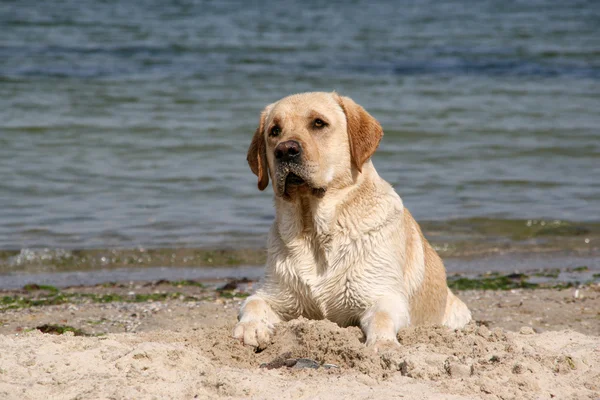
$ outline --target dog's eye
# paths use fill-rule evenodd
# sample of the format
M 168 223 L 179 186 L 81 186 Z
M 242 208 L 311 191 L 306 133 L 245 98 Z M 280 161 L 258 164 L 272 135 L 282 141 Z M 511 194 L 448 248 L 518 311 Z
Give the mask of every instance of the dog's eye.
M 326 123 L 322 120 L 318 118 L 314 120 L 314 127 L 317 128 L 322 128 L 326 126 Z
M 269 136 L 274 137 L 275 137 L 279 136 L 281 132 L 281 128 L 280 127 L 276 125 L 277 126 L 273 126 L 270 131 Z

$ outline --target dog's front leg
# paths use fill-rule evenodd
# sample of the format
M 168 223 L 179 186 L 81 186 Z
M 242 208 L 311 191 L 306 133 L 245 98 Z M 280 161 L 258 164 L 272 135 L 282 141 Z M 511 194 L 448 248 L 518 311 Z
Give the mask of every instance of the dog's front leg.
M 276 314 L 266 300 L 266 299 L 259 295 L 253 295 L 248 298 L 241 307 L 238 319 L 240 320 L 234 328 L 233 337 L 243 342 L 243 344 L 259 348 L 265 348 L 269 343 L 274 328 L 274 324 L 281 321 L 280 317 Z
M 400 328 L 407 327 L 410 323 L 410 313 L 407 299 L 404 295 L 396 294 L 381 297 L 369 308 L 363 314 L 360 321 L 362 329 L 366 336 L 366 345 L 372 347 L 377 351 L 384 347 L 399 345 L 397 338 L 397 333 Z

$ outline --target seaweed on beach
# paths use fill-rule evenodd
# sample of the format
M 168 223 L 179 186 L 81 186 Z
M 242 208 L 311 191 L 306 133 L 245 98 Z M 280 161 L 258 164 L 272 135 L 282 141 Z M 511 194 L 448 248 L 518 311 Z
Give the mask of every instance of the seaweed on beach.
M 45 324 L 35 328 L 43 333 L 50 334 L 61 335 L 67 332 L 72 332 L 76 336 L 92 336 L 79 329 L 71 326 L 65 325 L 49 324 Z
M 56 287 L 33 284 L 27 284 L 20 293 L 0 297 L 0 311 L 33 307 L 58 305 L 67 303 L 71 304 L 88 303 L 111 303 L 115 302 L 132 303 L 163 301 L 178 299 L 183 299 L 184 301 L 197 300 L 194 296 L 185 296 L 179 292 L 141 293 L 101 293 L 67 292 L 61 291 Z
M 28 284 L 23 287 L 23 291 L 24 290 L 28 292 L 37 291 L 41 290 L 46 291 L 53 293 L 58 293 L 59 289 L 53 286 L 49 285 L 39 285 L 34 283 L 32 284 Z
M 554 269 L 547 269 L 538 271 L 533 273 L 532 275 L 536 277 L 557 279 L 559 277 L 561 270 L 556 268 Z
M 500 290 L 523 289 L 534 289 L 539 287 L 540 284 L 528 282 L 528 276 L 523 274 L 515 274 L 517 273 L 508 275 L 473 278 L 461 277 L 448 277 L 448 285 L 451 289 L 460 290 Z
M 568 270 L 568 271 L 577 272 L 587 272 L 589 271 L 589 267 L 585 265 L 581 266 L 578 266 Z
M 246 284 L 252 282 L 252 281 L 245 277 L 240 279 L 233 279 L 229 280 L 226 284 L 216 289 L 217 292 L 221 297 L 230 299 L 235 298 L 247 298 L 250 294 L 246 292 L 239 290 L 239 284 Z

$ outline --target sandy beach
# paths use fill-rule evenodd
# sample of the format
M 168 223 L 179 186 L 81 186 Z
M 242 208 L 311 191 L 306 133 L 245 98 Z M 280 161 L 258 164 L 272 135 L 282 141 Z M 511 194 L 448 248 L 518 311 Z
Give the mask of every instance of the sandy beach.
M 600 1 L 474 1 L 447 0 L 355 2 L 131 1 L 62 0 L 58 1 L 1 1 L 0 14 L 0 400 L 149 399 L 587 399 L 600 400 L 600 85 Z M 379 175 L 394 188 L 445 265 L 449 286 L 471 309 L 474 321 L 457 332 L 440 326 L 403 328 L 398 334 L 399 346 L 373 352 L 359 328 L 341 328 L 329 321 L 294 320 L 277 325 L 270 345 L 259 353 L 231 338 L 241 302 L 257 289 L 267 258 L 268 235 L 276 215 L 272 186 L 261 192 L 247 158 L 249 147 L 266 149 L 275 123 L 287 140 L 298 140 L 309 131 L 305 171 L 323 170 L 318 189 L 334 188 L 329 210 L 363 208 L 338 196 L 342 181 L 360 183 L 375 177 L 355 161 L 368 139 L 364 116 L 366 110 L 385 131 L 378 149 L 369 156 Z M 314 103 L 267 126 L 260 111 L 288 94 L 323 91 L 350 97 L 365 110 L 348 114 L 350 108 L 332 100 L 331 118 Z M 258 126 L 269 130 L 264 146 L 250 146 Z M 306 252 L 338 266 L 344 257 L 323 257 L 316 248 Z M 364 250 L 382 261 L 390 245 Z M 331 226 L 360 226 L 370 215 L 343 224 L 331 219 Z M 297 173 L 286 166 L 286 177 L 271 173 L 270 185 Z M 394 264 L 405 271 L 410 247 L 402 244 L 403 261 Z M 362 232 L 375 242 L 378 225 Z M 304 226 L 327 226 L 320 217 Z M 302 115 L 312 119 L 293 127 Z M 317 118 L 329 128 L 317 130 Z M 317 181 L 297 176 L 311 186 Z M 335 172 L 344 164 L 352 170 Z
M 168 399 L 216 398 L 297 399 L 377 399 L 381 398 L 442 399 L 478 398 L 489 399 L 600 399 L 600 284 L 590 284 L 578 288 L 492 291 L 470 290 L 458 292 L 473 311 L 475 322 L 458 332 L 440 327 L 405 328 L 398 336 L 401 346 L 376 353 L 364 346 L 362 332 L 357 328 L 341 328 L 331 322 L 300 319 L 278 325 L 270 346 L 260 352 L 241 345 L 230 337 L 240 302 L 254 286 L 252 282 L 230 283 L 226 286 L 185 282 L 158 281 L 69 288 L 55 292 L 56 288 L 32 287 L 0 293 L 4 307 L 0 315 L 0 397 L 7 399 Z

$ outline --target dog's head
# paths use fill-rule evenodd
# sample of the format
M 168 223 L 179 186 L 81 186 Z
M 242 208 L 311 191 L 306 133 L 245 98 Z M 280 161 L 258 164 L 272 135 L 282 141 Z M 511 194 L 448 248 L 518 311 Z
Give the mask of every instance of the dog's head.
M 349 98 L 340 96 L 335 93 L 307 93 L 292 95 L 266 107 L 261 114 L 260 121 L 248 151 L 247 161 L 253 173 L 258 176 L 258 189 L 263 190 L 267 187 L 270 174 L 276 195 L 288 200 L 300 194 L 323 196 L 329 188 L 341 188 L 352 184 L 356 173 L 360 173 L 364 164 L 375 151 L 383 135 L 382 129 L 379 123 L 359 105 Z

